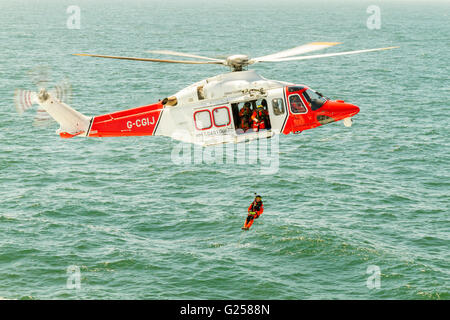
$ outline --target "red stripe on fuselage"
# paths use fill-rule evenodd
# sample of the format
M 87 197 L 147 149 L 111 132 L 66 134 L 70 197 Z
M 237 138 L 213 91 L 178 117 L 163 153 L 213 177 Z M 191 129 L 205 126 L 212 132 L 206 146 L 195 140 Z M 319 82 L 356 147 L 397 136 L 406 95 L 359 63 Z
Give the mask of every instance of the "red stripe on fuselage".
M 161 103 L 157 103 L 151 105 L 134 108 L 94 117 L 92 123 L 88 136 L 91 137 L 106 137 L 129 136 L 139 136 L 152 135 L 154 134 L 162 111 L 164 107 Z

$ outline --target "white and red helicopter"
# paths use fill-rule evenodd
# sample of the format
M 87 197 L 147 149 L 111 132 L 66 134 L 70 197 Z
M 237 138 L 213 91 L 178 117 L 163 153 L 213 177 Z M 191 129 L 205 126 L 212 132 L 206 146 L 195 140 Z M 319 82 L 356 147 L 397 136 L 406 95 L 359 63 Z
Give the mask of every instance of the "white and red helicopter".
M 335 121 L 344 120 L 345 126 L 350 126 L 352 122 L 351 118 L 359 112 L 359 107 L 340 100 L 332 100 L 307 86 L 280 81 L 266 79 L 252 70 L 246 70 L 248 65 L 259 63 L 279 62 L 310 59 L 352 54 L 391 49 L 396 47 L 381 48 L 303 56 L 298 55 L 338 45 L 336 42 L 315 42 L 261 57 L 251 58 L 245 55 L 233 55 L 223 59 L 219 59 L 172 51 L 148 51 L 152 53 L 192 58 L 196 60 L 176 60 L 83 54 L 74 55 L 116 59 L 172 63 L 197 64 L 217 64 L 231 67 L 231 72 L 201 80 L 154 104 L 92 117 L 86 116 L 72 108 L 44 89 L 37 93 L 30 94 L 31 103 L 36 103 L 61 125 L 57 132 L 63 138 L 71 138 L 75 136 L 94 137 L 142 136 L 168 136 L 181 141 L 200 144 L 205 146 L 223 143 L 236 143 L 255 139 L 271 137 L 276 134 L 299 133 Z M 265 110 L 265 129 L 243 128 L 240 112 L 246 102 L 252 112 L 259 106 Z

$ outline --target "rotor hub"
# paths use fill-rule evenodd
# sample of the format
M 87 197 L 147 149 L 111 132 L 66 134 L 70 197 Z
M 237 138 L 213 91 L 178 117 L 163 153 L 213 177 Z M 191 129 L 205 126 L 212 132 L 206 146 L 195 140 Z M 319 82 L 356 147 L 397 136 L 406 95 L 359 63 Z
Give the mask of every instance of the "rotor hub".
M 226 65 L 230 67 L 234 71 L 242 71 L 244 67 L 250 64 L 249 61 L 249 57 L 246 55 L 231 55 L 226 58 Z

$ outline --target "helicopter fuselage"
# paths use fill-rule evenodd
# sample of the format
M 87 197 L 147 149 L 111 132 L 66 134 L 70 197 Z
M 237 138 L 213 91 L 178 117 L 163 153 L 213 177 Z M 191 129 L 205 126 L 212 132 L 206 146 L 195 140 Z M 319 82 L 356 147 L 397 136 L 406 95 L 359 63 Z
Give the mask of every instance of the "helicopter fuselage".
M 200 81 L 155 104 L 105 115 L 94 117 L 87 136 L 96 137 L 140 135 L 156 135 L 169 136 L 178 140 L 205 145 L 233 142 L 235 143 L 280 134 L 298 133 L 328 123 L 352 117 L 359 112 L 359 107 L 340 101 L 333 101 L 323 96 L 304 85 L 296 85 L 291 83 L 265 79 L 253 71 L 243 71 L 223 74 Z M 250 103 L 252 111 L 262 104 L 268 116 L 266 130 L 255 130 L 251 128 L 247 130 L 240 129 L 240 121 L 239 112 L 246 102 Z
M 235 143 L 257 139 L 271 137 L 275 134 L 298 133 L 328 123 L 350 118 L 359 112 L 359 107 L 339 100 L 334 102 L 306 86 L 280 81 L 265 79 L 254 71 L 241 71 L 222 74 L 197 82 L 154 104 L 92 117 L 87 125 L 86 117 L 80 114 L 79 119 L 74 118 L 72 130 L 70 123 L 64 123 L 59 132 L 61 137 L 68 138 L 78 135 L 92 137 L 143 136 L 147 135 L 168 136 L 174 139 L 202 145 L 214 145 L 224 143 Z M 252 126 L 251 119 L 244 119 L 250 122 L 245 127 L 241 113 L 244 103 L 250 108 L 250 113 L 256 112 L 258 105 L 265 115 L 265 125 L 263 129 Z M 55 113 L 54 117 L 67 118 L 65 113 L 74 115 L 74 110 L 53 98 L 40 99 L 43 106 Z M 59 102 L 61 106 L 55 107 Z

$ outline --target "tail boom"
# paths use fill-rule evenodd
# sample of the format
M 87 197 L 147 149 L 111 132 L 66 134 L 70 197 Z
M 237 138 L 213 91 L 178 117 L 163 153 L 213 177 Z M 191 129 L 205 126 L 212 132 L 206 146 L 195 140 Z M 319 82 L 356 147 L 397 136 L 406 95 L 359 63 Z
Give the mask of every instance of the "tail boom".
M 94 117 L 88 132 L 88 137 L 108 137 L 131 136 L 141 136 L 154 135 L 161 116 L 162 111 L 164 107 L 160 102 L 155 104 L 149 105 L 102 115 Z
M 87 137 L 108 137 L 131 136 L 139 136 L 154 135 L 160 119 L 164 105 L 160 102 L 154 104 L 116 112 L 93 117 L 87 117 L 56 98 L 43 89 L 42 89 L 38 96 L 37 103 L 61 125 L 57 132 L 61 138 L 71 138 L 79 135 Z

